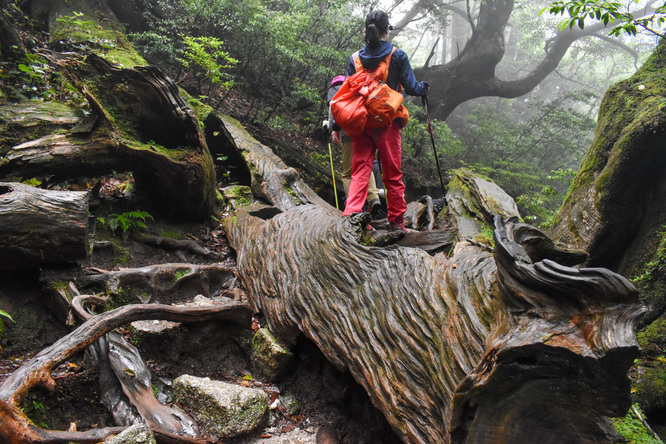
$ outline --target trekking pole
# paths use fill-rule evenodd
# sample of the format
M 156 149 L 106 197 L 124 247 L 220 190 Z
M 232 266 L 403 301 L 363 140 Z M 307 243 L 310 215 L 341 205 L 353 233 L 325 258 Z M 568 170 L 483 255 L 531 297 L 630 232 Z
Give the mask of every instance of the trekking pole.
M 338 199 L 336 187 L 335 175 L 334 170 L 334 166 L 333 162 L 331 146 L 330 142 L 328 142 L 329 155 L 330 159 L 332 176 L 333 185 L 335 198 L 336 207 L 339 211 Z
M 428 103 L 426 95 L 422 96 L 422 101 L 426 115 L 428 124 L 428 128 L 432 144 L 438 172 L 439 177 L 442 190 L 444 197 L 446 194 L 444 183 L 442 177 L 439 163 L 438 156 L 435 145 L 434 137 L 428 110 Z

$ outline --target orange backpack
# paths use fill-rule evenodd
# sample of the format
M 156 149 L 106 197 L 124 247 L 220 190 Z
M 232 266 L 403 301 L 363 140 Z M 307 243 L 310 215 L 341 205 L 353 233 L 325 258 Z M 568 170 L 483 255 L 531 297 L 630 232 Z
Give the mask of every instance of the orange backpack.
M 346 78 L 343 84 L 330 103 L 332 114 L 336 123 L 349 135 L 360 135 L 366 127 L 373 128 L 379 128 L 390 126 L 396 118 L 403 118 L 403 128 L 406 124 L 408 119 L 407 109 L 402 106 L 403 98 L 402 94 L 390 88 L 386 83 L 391 58 L 396 47 L 373 71 L 367 71 L 362 65 L 358 52 L 353 55 L 356 69 L 356 73 Z

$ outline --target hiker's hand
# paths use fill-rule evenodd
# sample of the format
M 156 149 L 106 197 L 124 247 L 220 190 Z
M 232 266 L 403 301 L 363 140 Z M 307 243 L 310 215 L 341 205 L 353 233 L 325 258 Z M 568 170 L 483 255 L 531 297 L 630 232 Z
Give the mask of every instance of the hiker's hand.
M 328 120 L 324 120 L 322 123 L 322 127 L 324 128 L 328 128 L 329 121 Z
M 426 91 L 424 95 L 423 93 L 423 96 L 427 96 L 430 91 L 430 86 L 428 82 L 424 81 L 423 80 L 422 85 L 425 87 Z
M 340 131 L 333 131 L 332 134 L 332 140 L 334 144 L 338 144 L 338 146 L 341 142 L 341 136 Z

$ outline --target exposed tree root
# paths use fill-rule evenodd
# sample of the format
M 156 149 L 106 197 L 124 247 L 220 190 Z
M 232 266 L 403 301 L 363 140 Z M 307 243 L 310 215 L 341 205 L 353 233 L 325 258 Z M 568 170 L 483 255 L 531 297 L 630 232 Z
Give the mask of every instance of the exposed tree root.
M 128 305 L 90 318 L 75 330 L 38 354 L 11 375 L 0 387 L 0 442 L 12 444 L 25 443 L 65 443 L 69 441 L 88 442 L 98 442 L 111 434 L 116 433 L 125 428 L 114 428 L 74 432 L 46 431 L 35 426 L 16 408 L 22 396 L 34 387 L 39 386 L 49 389 L 55 388 L 55 382 L 51 376 L 51 371 L 58 365 L 92 344 L 105 334 L 125 324 L 140 320 L 165 320 L 177 322 L 199 322 L 213 320 L 226 321 L 249 327 L 251 322 L 252 310 L 248 305 L 233 301 L 226 301 L 211 306 L 201 307 L 170 306 L 159 304 L 146 304 Z M 188 443 L 202 443 L 206 440 L 181 436 L 174 433 L 164 432 L 153 425 L 161 442 Z M 75 305 L 75 311 L 84 313 L 83 301 L 100 301 L 100 299 L 87 296 L 80 299 Z
M 228 285 L 229 280 L 234 277 L 233 269 L 229 265 L 219 264 L 168 263 L 136 268 L 130 268 L 110 271 L 94 268 L 87 269 L 88 273 L 78 279 L 83 285 L 103 284 L 106 290 L 113 294 L 119 294 L 123 288 L 130 288 L 143 291 L 148 297 L 141 298 L 141 302 L 157 302 L 168 303 L 183 300 L 178 294 L 185 293 L 187 289 L 195 294 L 202 294 L 207 297 L 214 296 Z

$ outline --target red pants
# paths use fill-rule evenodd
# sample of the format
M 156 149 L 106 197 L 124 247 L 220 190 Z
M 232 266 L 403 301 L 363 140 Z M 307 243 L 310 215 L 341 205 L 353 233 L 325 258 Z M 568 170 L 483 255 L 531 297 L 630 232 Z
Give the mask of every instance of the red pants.
M 401 130 L 397 123 L 385 128 L 375 129 L 367 128 L 360 136 L 352 136 L 353 153 L 351 182 L 343 216 L 362 212 L 368 191 L 368 181 L 371 174 L 376 151 L 378 150 L 382 167 L 382 179 L 387 192 L 388 222 L 403 223 L 403 217 L 406 210 L 406 202 L 404 196 L 405 186 L 402 180 L 401 161 Z

